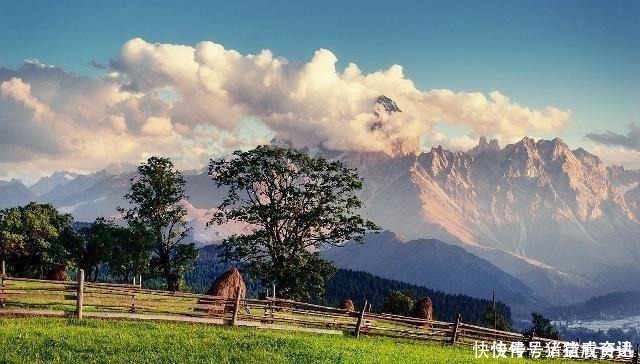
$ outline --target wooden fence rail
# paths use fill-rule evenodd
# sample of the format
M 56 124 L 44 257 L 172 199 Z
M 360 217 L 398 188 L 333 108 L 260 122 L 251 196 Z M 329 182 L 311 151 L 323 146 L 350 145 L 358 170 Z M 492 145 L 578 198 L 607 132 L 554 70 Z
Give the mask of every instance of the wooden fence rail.
M 353 332 L 355 336 L 383 336 L 433 341 L 450 344 L 471 345 L 480 341 L 526 342 L 539 341 L 543 346 L 552 340 L 536 337 L 526 337 L 522 334 L 491 329 L 466 323 L 458 315 L 454 323 L 370 312 L 366 300 L 360 311 L 355 312 L 333 307 L 274 298 L 261 299 L 243 298 L 239 295 L 230 299 L 222 297 L 199 294 L 141 289 L 140 279 L 134 284 L 92 283 L 84 281 L 84 272 L 79 270 L 76 282 L 17 278 L 6 275 L 4 261 L 0 278 L 0 315 L 23 315 L 74 316 L 80 319 L 87 317 L 111 317 L 144 320 L 163 320 L 264 327 L 341 334 L 346 330 Z M 638 363 L 638 351 L 636 347 L 635 357 L 624 361 Z

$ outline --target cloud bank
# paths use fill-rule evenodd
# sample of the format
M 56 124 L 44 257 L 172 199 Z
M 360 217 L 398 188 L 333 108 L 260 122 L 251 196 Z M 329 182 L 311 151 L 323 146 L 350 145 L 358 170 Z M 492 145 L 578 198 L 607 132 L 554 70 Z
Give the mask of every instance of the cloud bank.
M 519 105 L 497 90 L 486 95 L 479 92 L 458 92 L 446 89 L 420 90 L 404 74 L 400 64 L 366 74 L 353 62 L 342 69 L 336 69 L 337 58 L 330 50 L 320 49 L 306 62 L 291 62 L 265 49 L 257 54 L 243 54 L 208 41 L 195 45 L 154 44 L 138 38 L 125 43 L 102 78 L 83 77 L 36 61 L 27 61 L 16 71 L 0 67 L 0 170 L 9 174 L 27 174 L 36 169 L 94 169 L 116 161 L 135 162 L 151 154 L 161 154 L 173 157 L 181 168 L 200 166 L 208 157 L 266 142 L 274 135 L 291 140 L 298 145 L 322 145 L 328 148 L 343 150 L 389 151 L 394 143 L 415 138 L 452 145 L 460 142 L 460 135 L 444 135 L 435 131 L 436 125 L 461 125 L 469 132 L 464 138 L 477 139 L 481 134 L 507 141 L 530 134 L 560 132 L 569 118 L 570 113 L 550 106 L 540 110 Z M 386 120 L 380 128 L 371 129 L 375 100 L 380 95 L 387 95 L 403 109 Z
M 640 152 L 640 127 L 634 123 L 628 124 L 629 132 L 625 134 L 621 134 L 608 131 L 597 133 L 589 133 L 585 135 L 585 137 L 597 143 L 609 146 L 618 147 Z

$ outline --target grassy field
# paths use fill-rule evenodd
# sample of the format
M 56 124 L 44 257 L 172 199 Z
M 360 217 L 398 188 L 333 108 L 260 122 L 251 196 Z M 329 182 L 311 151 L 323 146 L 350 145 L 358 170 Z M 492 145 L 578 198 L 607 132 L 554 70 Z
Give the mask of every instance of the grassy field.
M 0 363 L 258 363 L 265 364 L 288 363 L 417 363 L 523 363 L 527 362 L 548 363 L 572 363 L 568 360 L 474 359 L 472 348 L 443 346 L 408 340 L 365 337 L 358 339 L 348 336 L 318 334 L 258 329 L 169 323 L 108 320 L 85 320 L 79 323 L 71 319 L 39 318 L 0 318 Z

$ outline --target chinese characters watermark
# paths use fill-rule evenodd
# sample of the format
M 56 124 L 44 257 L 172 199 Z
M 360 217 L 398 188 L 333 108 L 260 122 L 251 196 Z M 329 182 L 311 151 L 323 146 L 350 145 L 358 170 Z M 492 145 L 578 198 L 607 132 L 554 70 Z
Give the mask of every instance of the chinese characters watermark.
M 570 342 L 564 342 L 552 341 L 544 343 L 540 341 L 531 341 L 527 343 L 521 342 L 510 342 L 496 341 L 490 342 L 480 341 L 482 342 L 475 341 L 473 346 L 475 358 L 521 358 L 525 356 L 533 358 L 539 358 L 543 357 L 550 358 L 613 359 L 632 359 L 635 354 L 631 342 L 627 341 L 620 341 L 613 343 L 607 341 L 599 343 L 592 341 L 581 343 L 572 341 Z

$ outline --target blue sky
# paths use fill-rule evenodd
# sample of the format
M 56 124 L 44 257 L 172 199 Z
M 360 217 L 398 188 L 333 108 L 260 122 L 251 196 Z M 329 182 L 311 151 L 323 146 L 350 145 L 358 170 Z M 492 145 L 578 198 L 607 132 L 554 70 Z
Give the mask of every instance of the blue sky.
M 105 72 L 90 65 L 91 60 L 105 65 L 117 58 L 123 43 L 140 36 L 144 41 L 194 46 L 200 41 L 209 40 L 244 54 L 256 53 L 265 48 L 293 62 L 308 62 L 319 47 L 331 50 L 338 59 L 338 70 L 355 61 L 365 74 L 400 63 L 406 76 L 421 90 L 446 88 L 450 90 L 488 93 L 497 90 L 522 106 L 540 109 L 550 105 L 561 110 L 571 110 L 571 116 L 561 136 L 573 144 L 589 143 L 584 134 L 607 130 L 622 134 L 627 133 L 629 123 L 640 121 L 640 2 L 627 0 L 603 1 L 572 0 L 554 1 L 396 1 L 392 2 L 338 1 L 307 2 L 301 1 L 226 1 L 222 2 L 196 1 L 22 1 L 2 0 L 0 4 L 0 67 L 17 69 L 24 59 L 35 59 L 81 75 L 98 77 Z

